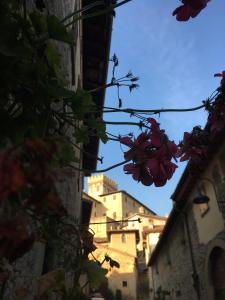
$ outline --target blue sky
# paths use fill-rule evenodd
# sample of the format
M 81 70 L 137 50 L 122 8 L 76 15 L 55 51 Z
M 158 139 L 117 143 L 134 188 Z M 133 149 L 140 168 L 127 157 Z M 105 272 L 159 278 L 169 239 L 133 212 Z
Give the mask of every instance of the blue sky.
M 124 76 L 129 69 L 136 75 L 140 77 L 139 89 L 131 93 L 124 89 L 120 90 L 124 108 L 129 107 L 150 109 L 155 108 L 166 108 L 170 107 L 177 108 L 197 106 L 220 84 L 218 79 L 212 75 L 225 69 L 225 36 L 224 32 L 225 24 L 225 1 L 219 0 L 212 0 L 199 16 L 187 22 L 177 22 L 171 13 L 180 3 L 175 0 L 166 1 L 162 0 L 153 1 L 145 0 L 134 0 L 116 11 L 113 27 L 111 49 L 111 54 L 116 53 L 120 63 L 117 69 L 117 76 Z M 171 208 L 171 202 L 170 197 L 176 186 L 185 166 L 182 162 L 171 180 L 163 187 L 157 188 L 153 186 L 147 187 L 134 181 L 130 175 L 124 175 L 122 166 L 105 174 L 118 182 L 120 189 L 126 190 L 160 215 L 168 214 Z M 173 113 L 161 114 L 158 121 L 168 134 L 171 139 L 177 142 L 182 139 L 183 131 L 190 131 L 194 125 L 204 125 L 206 120 L 206 113 L 202 110 L 194 113 Z M 101 145 L 99 154 L 104 156 L 104 164 L 99 166 L 99 170 L 123 160 L 123 153 L 119 143 L 109 142 L 105 145 Z M 129 126 L 108 126 L 106 130 L 117 135 L 132 132 L 138 134 L 138 130 Z M 105 105 L 118 107 L 116 89 L 107 90 Z M 120 113 L 103 116 L 105 120 L 121 121 L 130 120 L 129 115 Z M 109 70 L 109 81 L 111 79 Z

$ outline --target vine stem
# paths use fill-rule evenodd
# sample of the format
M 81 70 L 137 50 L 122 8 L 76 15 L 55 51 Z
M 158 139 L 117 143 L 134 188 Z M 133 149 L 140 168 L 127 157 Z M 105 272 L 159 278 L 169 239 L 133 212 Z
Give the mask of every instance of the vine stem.
M 198 110 L 203 108 L 207 106 L 206 105 L 205 103 L 203 104 L 195 107 L 189 108 L 181 108 L 175 109 L 177 108 L 159 109 L 132 109 L 130 108 L 122 109 L 111 107 L 104 107 L 103 113 L 104 113 L 123 112 L 131 114 L 136 112 L 139 113 L 151 113 L 156 114 L 166 112 L 189 112 Z
M 82 20 L 98 16 L 106 14 L 112 11 L 116 8 L 125 4 L 133 0 L 124 0 L 119 3 L 114 5 L 110 5 L 108 8 L 101 10 L 95 12 L 90 14 L 84 15 L 82 15 L 76 18 L 72 21 L 65 25 L 67 27 L 78 21 L 82 19 Z M 71 13 L 71 17 L 75 15 L 76 13 L 76 12 L 72 14 Z
M 130 161 L 131 160 L 127 160 L 123 161 L 119 163 L 113 165 L 104 169 L 98 170 L 93 170 L 81 169 L 69 164 L 68 166 L 78 171 L 79 171 L 87 173 L 102 173 L 113 169 L 123 165 Z
M 94 93 L 99 91 L 110 87 L 115 86 L 118 84 L 116 83 L 109 83 L 104 85 L 103 85 L 91 90 L 89 90 L 89 93 Z
M 138 122 L 140 123 L 136 122 L 119 122 L 107 121 L 103 121 L 104 124 L 109 125 L 130 125 L 137 126 L 141 128 L 143 127 L 149 129 L 150 129 L 150 127 L 145 125 L 143 122 Z
M 62 24 L 64 22 L 75 15 L 79 13 L 81 13 L 88 10 L 100 5 L 103 5 L 104 3 L 104 1 L 97 1 L 95 2 L 90 4 L 86 6 L 85 6 L 82 8 L 73 12 L 74 13 L 71 13 L 65 17 L 65 18 L 61 20 Z

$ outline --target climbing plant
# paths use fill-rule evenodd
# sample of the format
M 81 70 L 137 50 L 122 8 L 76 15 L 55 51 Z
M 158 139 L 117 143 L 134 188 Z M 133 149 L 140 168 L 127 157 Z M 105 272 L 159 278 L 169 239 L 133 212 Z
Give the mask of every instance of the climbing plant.
M 104 262 L 88 261 L 88 255 L 94 251 L 93 234 L 71 217 L 64 206 L 57 189 L 57 183 L 62 178 L 73 175 L 73 170 L 92 172 L 97 170 L 80 170 L 76 164 L 80 160 L 75 155 L 75 148 L 82 152 L 82 145 L 88 143 L 91 136 L 97 136 L 104 143 L 111 139 L 128 147 L 128 151 L 124 152 L 124 160 L 106 169 L 124 165 L 125 173 L 132 175 L 133 179 L 147 185 L 163 186 L 171 178 L 177 167 L 176 161 L 190 160 L 198 165 L 207 155 L 208 145 L 224 132 L 225 126 L 225 71 L 214 75 L 222 78 L 220 85 L 214 93 L 197 107 L 185 109 L 153 109 L 145 110 L 122 107 L 122 101 L 119 96 L 120 88 L 127 87 L 131 91 L 137 87 L 138 78 L 129 72 L 119 79 L 115 76 L 119 61 L 115 55 L 110 59 L 113 66 L 112 78 L 110 82 L 93 90 L 86 91 L 79 88 L 75 91 L 70 90 L 61 66 L 61 59 L 58 44 L 63 43 L 73 46 L 74 40 L 70 30 L 73 23 L 83 19 L 111 12 L 117 7 L 130 1 L 119 1 L 105 9 L 88 14 L 89 9 L 94 7 L 95 3 L 83 9 L 88 12 L 82 15 L 82 9 L 68 16 L 62 20 L 54 15 L 45 13 L 45 1 L 36 1 L 35 10 L 28 11 L 25 0 L 2 0 L 0 4 L 0 65 L 1 69 L 0 106 L 1 127 L 0 132 L 0 259 L 1 298 L 13 272 L 11 266 L 32 248 L 35 241 L 46 242 L 51 241 L 55 248 L 63 252 L 65 247 L 77 254 L 65 261 L 65 266 L 47 273 L 39 279 L 38 299 L 45 299 L 50 293 L 57 294 L 59 299 L 84 299 L 83 289 L 86 285 L 80 287 L 79 280 L 82 273 L 87 273 L 87 283 L 97 287 L 108 271 L 101 267 L 106 260 L 111 267 L 119 267 L 118 263 L 106 255 Z M 205 128 L 194 127 L 191 133 L 185 132 L 182 141 L 178 144 L 171 140 L 152 115 L 173 111 L 192 111 L 205 108 L 208 112 L 208 119 Z M 186 21 L 191 17 L 196 17 L 208 4 L 208 0 L 182 0 L 182 5 L 173 12 L 178 21 Z M 118 88 L 118 107 L 97 107 L 93 100 L 94 93 L 110 87 Z M 106 124 L 139 126 L 141 133 L 137 138 L 130 134 L 124 136 L 111 134 L 106 131 Z M 107 113 L 121 112 L 135 118 L 135 122 L 105 122 L 102 117 L 96 117 L 100 112 Z M 69 291 L 65 285 L 65 270 L 73 269 L 75 279 L 73 288 Z M 16 293 L 23 299 L 28 291 L 22 288 Z

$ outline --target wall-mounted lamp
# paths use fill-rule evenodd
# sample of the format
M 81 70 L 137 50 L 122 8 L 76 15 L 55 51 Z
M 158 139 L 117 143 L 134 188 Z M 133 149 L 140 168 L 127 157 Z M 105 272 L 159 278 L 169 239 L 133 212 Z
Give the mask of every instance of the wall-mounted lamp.
M 205 204 L 209 202 L 210 200 L 210 198 L 208 196 L 204 195 L 200 195 L 198 196 L 193 199 L 193 203 L 196 204 Z

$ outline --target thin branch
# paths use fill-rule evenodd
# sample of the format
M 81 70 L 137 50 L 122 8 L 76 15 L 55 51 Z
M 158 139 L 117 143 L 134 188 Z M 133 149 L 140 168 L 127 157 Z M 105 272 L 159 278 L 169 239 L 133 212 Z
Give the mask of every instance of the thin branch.
M 119 139 L 114 138 L 110 138 L 108 137 L 106 138 L 110 141 L 114 141 L 119 142 Z
M 103 113 L 123 112 L 131 114 L 135 112 L 142 113 L 150 113 L 157 114 L 165 112 L 189 112 L 198 110 L 203 108 L 206 106 L 205 102 L 204 104 L 194 107 L 190 108 L 176 109 L 171 108 L 165 109 L 138 109 L 128 108 L 122 109 L 111 107 L 105 107 L 104 106 L 105 110 L 103 110 Z
M 140 218 L 132 220 L 124 219 L 116 221 L 112 221 L 102 222 L 89 223 L 89 225 L 93 225 L 104 224 L 121 223 L 130 222 L 137 222 L 141 223 L 141 222 Z
M 106 14 L 112 11 L 116 8 L 129 2 L 133 0 L 124 0 L 119 3 L 114 5 L 110 5 L 108 8 L 101 10 L 95 12 L 90 14 L 84 15 L 82 15 L 76 18 L 72 21 L 65 25 L 67 27 L 71 25 L 79 20 L 81 20 L 82 18 L 82 20 L 98 16 Z
M 71 13 L 65 17 L 65 18 L 60 21 L 63 22 L 64 22 L 75 15 L 80 13 L 91 9 L 97 6 L 102 5 L 104 4 L 104 0 L 100 1 L 97 1 L 88 5 L 87 5 L 84 7 Z
M 96 88 L 88 91 L 90 93 L 94 93 L 107 88 L 113 86 L 117 85 L 117 83 L 110 83 L 103 85 Z
M 81 169 L 76 167 L 72 165 L 67 165 L 70 167 L 78 171 L 79 171 L 87 173 L 103 173 L 118 167 L 123 165 L 130 161 L 131 160 L 127 160 L 123 161 L 119 163 L 113 165 L 107 168 L 99 170 L 93 170 Z
M 103 121 L 104 124 L 109 125 L 129 125 L 138 126 L 140 128 L 144 127 L 145 128 L 150 129 L 150 127 L 146 125 L 142 122 L 119 122 L 107 121 Z

